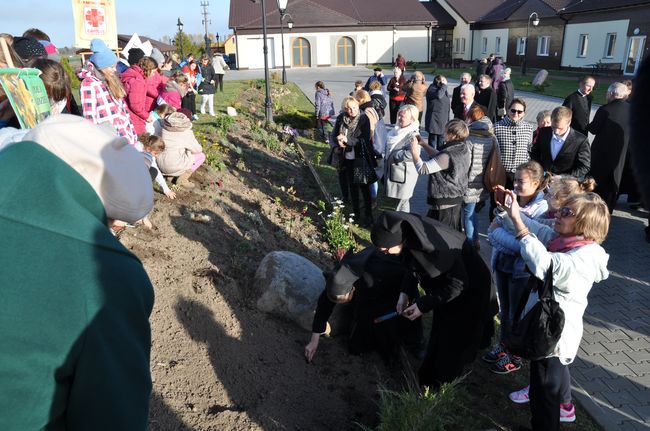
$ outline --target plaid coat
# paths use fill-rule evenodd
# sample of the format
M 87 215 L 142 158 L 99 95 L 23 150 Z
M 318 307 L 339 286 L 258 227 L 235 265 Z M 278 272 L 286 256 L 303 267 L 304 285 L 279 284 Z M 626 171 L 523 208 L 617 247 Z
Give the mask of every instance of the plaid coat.
M 108 122 L 112 124 L 118 134 L 126 138 L 131 145 L 135 145 L 138 139 L 126 105 L 123 99 L 115 99 L 109 91 L 105 83 L 95 76 L 95 66 L 89 61 L 79 75 L 82 80 L 80 87 L 81 103 L 84 117 L 97 124 Z
M 506 116 L 494 126 L 494 133 L 499 144 L 503 166 L 507 173 L 514 173 L 519 165 L 524 163 L 530 160 L 530 150 L 532 146 L 533 133 L 535 129 L 534 125 L 523 120 L 516 123 L 513 120 Z

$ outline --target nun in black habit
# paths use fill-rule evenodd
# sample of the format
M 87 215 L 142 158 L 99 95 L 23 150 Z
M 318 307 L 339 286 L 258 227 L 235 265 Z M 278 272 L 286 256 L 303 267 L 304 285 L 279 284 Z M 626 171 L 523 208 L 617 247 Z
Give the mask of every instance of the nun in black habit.
M 308 362 L 312 362 L 317 350 L 321 334 L 325 332 L 327 323 L 337 304 L 348 303 L 352 309 L 352 318 L 349 337 L 349 351 L 354 354 L 359 354 L 376 349 L 387 361 L 394 358 L 398 348 L 402 344 L 417 350 L 422 338 L 421 319 L 411 321 L 397 316 L 375 323 L 375 319 L 395 311 L 395 303 L 399 296 L 401 283 L 406 273 L 406 269 L 399 257 L 386 254 L 371 246 L 357 253 L 348 252 L 332 271 L 324 273 L 326 280 L 326 288 L 319 297 L 312 327 L 312 335 L 310 341 L 305 347 L 305 357 Z
M 420 385 L 436 389 L 462 375 L 464 365 L 474 361 L 477 351 L 488 346 L 494 331 L 493 319 L 497 310 L 496 301 L 491 300 L 491 274 L 487 266 L 463 234 L 435 220 L 404 212 L 385 211 L 376 222 L 371 233 L 372 243 L 384 253 L 399 256 L 408 269 L 403 279 L 397 309 L 404 317 L 412 320 L 429 311 L 433 311 L 433 321 L 426 355 L 418 373 Z M 418 296 L 417 290 L 418 284 L 424 289 L 426 295 Z

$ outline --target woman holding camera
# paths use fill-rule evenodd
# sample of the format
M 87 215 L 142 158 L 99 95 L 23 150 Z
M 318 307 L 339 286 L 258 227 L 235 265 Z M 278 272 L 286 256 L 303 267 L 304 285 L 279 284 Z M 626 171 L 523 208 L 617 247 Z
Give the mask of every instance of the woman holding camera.
M 590 192 L 570 196 L 556 214 L 556 221 L 552 228 L 521 215 L 519 204 L 513 191 L 504 190 L 506 198 L 510 203 L 505 208 L 514 225 L 515 235 L 520 244 L 521 255 L 533 275 L 543 280 L 549 267 L 553 264 L 553 294 L 565 316 L 565 323 L 559 340 L 552 355 L 544 359 L 531 361 L 530 368 L 530 390 L 529 392 L 532 430 L 556 431 L 560 429 L 560 386 L 565 367 L 574 361 L 583 333 L 583 315 L 588 303 L 587 296 L 594 283 L 602 281 L 608 277 L 607 265 L 609 256 L 601 246 L 608 232 L 610 217 L 607 205 L 597 194 Z

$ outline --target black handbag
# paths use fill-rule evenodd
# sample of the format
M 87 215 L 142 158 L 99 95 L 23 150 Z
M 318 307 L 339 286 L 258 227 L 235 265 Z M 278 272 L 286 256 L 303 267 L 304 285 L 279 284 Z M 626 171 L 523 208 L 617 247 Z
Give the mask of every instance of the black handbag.
M 504 342 L 508 351 L 523 358 L 531 360 L 539 360 L 547 357 L 553 353 L 562 333 L 565 321 L 565 315 L 558 303 L 554 298 L 553 287 L 552 261 L 543 281 L 532 275 L 528 281 L 529 295 L 524 295 L 515 312 L 510 338 Z M 528 301 L 530 294 L 536 290 L 538 294 L 538 301 L 523 317 L 521 316 Z
M 365 143 L 360 142 L 361 147 L 360 156 L 354 159 L 353 168 L 353 183 L 365 185 L 371 184 L 377 181 L 378 177 L 373 166 L 370 163 L 368 155 L 366 154 Z

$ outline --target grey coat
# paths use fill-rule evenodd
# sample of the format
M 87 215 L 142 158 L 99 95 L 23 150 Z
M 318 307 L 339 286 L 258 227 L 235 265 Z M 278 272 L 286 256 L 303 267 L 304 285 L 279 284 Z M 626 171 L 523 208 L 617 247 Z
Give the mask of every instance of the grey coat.
M 481 119 L 469 124 L 470 135 L 466 140 L 470 153 L 469 184 L 463 199 L 464 203 L 476 203 L 486 199 L 489 191 L 484 188 L 483 177 L 491 149 L 495 144 L 498 151 L 497 140 L 493 133 L 493 127 L 492 123 L 486 116 Z
M 416 169 L 412 158 L 410 141 L 416 135 L 413 133 L 408 135 L 401 141 L 395 145 L 386 158 L 385 167 L 385 172 L 386 196 L 398 199 L 406 199 L 411 198 L 419 175 Z

